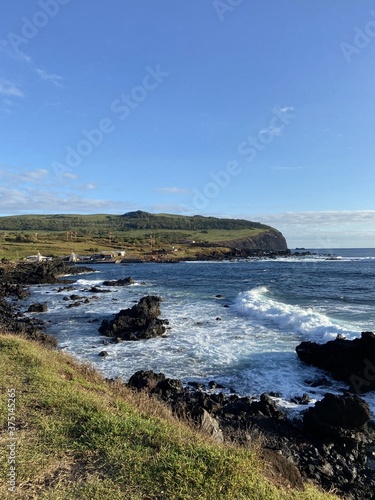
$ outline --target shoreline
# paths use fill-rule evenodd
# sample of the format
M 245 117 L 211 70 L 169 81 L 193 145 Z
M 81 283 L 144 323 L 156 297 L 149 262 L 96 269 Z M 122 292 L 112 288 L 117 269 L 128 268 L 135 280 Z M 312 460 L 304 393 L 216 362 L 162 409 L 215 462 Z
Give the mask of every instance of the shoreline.
M 372 422 L 348 432 L 339 432 L 334 439 L 330 436 L 317 436 L 306 430 L 299 420 L 291 419 L 277 407 L 271 394 L 262 395 L 260 401 L 249 397 L 241 397 L 235 394 L 212 393 L 212 388 L 202 387 L 189 388 L 183 387 L 181 381 L 164 378 L 158 384 L 152 381 L 153 388 L 147 391 L 168 405 L 178 417 L 195 421 L 205 412 L 210 416 L 212 427 L 221 429 L 224 441 L 237 443 L 246 446 L 257 436 L 265 440 L 264 449 L 279 453 L 299 470 L 305 480 L 310 480 L 326 489 L 334 485 L 343 496 L 349 492 L 359 499 L 371 498 L 369 491 L 373 491 L 375 480 L 367 477 L 368 473 L 374 475 L 375 463 L 373 472 L 367 468 L 367 463 L 375 453 L 375 449 L 371 444 L 375 439 L 375 430 Z M 66 283 L 66 280 L 58 281 L 67 272 L 57 275 L 58 267 L 43 264 L 38 267 L 28 265 L 8 274 L 12 282 L 4 287 L 4 280 L 8 273 L 2 275 L 2 302 L 9 303 L 4 299 L 12 297 L 16 300 L 25 297 L 25 285 L 36 284 L 38 279 L 45 283 Z M 20 316 L 20 312 L 14 308 L 13 304 L 8 304 L 11 308 L 7 316 L 2 315 L 2 320 L 13 317 L 7 325 L 10 329 L 19 324 L 26 325 L 11 333 L 20 334 L 42 343 L 46 348 L 57 348 L 57 340 L 44 331 L 45 324 Z M 82 267 L 70 266 L 68 275 L 81 274 Z M 343 457 L 343 464 L 338 472 L 336 468 L 338 457 Z M 86 272 L 93 272 L 92 268 L 86 268 Z M 247 432 L 249 428 L 253 429 L 251 435 Z M 150 374 L 151 381 L 155 375 Z M 369 459 L 363 462 L 364 457 Z M 213 386 L 217 383 L 212 381 Z

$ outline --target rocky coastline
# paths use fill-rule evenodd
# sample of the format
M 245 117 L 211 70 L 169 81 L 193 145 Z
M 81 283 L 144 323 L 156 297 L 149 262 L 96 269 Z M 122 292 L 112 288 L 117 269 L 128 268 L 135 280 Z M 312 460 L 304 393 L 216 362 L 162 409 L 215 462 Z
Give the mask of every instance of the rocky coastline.
M 4 333 L 9 333 L 18 334 L 41 343 L 46 347 L 51 348 L 57 347 L 57 341 L 55 337 L 45 332 L 46 326 L 45 322 L 38 318 L 27 317 L 17 304 L 19 300 L 25 299 L 30 295 L 26 286 L 30 285 L 52 283 L 66 283 L 66 281 L 62 281 L 61 277 L 68 274 L 74 275 L 84 272 L 92 272 L 92 269 L 70 266 L 61 261 L 54 261 L 48 262 L 28 264 L 27 263 L 19 264 L 6 263 L 0 265 L 0 330 Z
M 137 391 L 144 391 L 166 403 L 178 417 L 192 422 L 219 442 L 231 442 L 245 446 L 261 446 L 261 453 L 276 472 L 281 470 L 283 478 L 293 487 L 298 488 L 306 481 L 311 481 L 327 491 L 332 491 L 344 497 L 358 500 L 374 498 L 375 478 L 375 423 L 370 420 L 370 411 L 367 403 L 355 395 L 347 393 L 340 396 L 327 393 L 323 399 L 303 412 L 303 419 L 291 418 L 275 404 L 275 394 L 262 394 L 260 400 L 249 397 L 241 397 L 235 394 L 225 394 L 213 380 L 208 386 L 184 386 L 180 380 L 168 378 L 161 373 L 155 373 L 151 371 L 139 371 L 129 379 L 128 386 Z M 301 405 L 305 406 L 308 401 L 301 401 Z
M 130 378 L 127 385 L 134 390 L 143 391 L 165 403 L 178 418 L 189 421 L 210 435 L 218 442 L 231 442 L 246 446 L 257 446 L 261 454 L 275 472 L 283 477 L 286 483 L 295 488 L 303 488 L 304 481 L 310 481 L 328 491 L 332 491 L 341 496 L 358 500 L 374 498 L 375 484 L 375 424 L 371 417 L 368 405 L 359 395 L 366 390 L 374 390 L 372 364 L 375 354 L 375 334 L 366 331 L 358 341 L 347 341 L 341 338 L 321 346 L 303 343 L 296 348 L 301 360 L 331 372 L 333 377 L 349 381 L 348 391 L 339 396 L 327 393 L 321 401 L 312 406 L 305 394 L 297 401 L 303 409 L 299 418 L 290 418 L 276 403 L 278 395 L 274 393 L 264 394 L 258 399 L 240 396 L 212 381 L 206 386 L 196 384 L 184 385 L 180 380 L 169 378 L 159 373 L 139 371 Z M 46 325 L 41 319 L 27 317 L 17 304 L 18 300 L 28 298 L 27 284 L 68 283 L 60 277 L 69 274 L 78 274 L 92 270 L 55 262 L 48 263 L 16 265 L 3 265 L 0 269 L 0 327 L 2 332 L 22 335 L 52 349 L 57 347 L 57 340 L 46 332 Z M 145 339 L 164 334 L 168 321 L 159 319 L 161 298 L 157 297 L 144 297 L 131 308 L 123 310 L 111 320 L 104 320 L 98 331 L 113 342 Z M 364 391 L 353 391 L 353 375 L 370 383 L 362 384 Z M 107 286 L 126 286 L 133 282 L 130 277 L 120 283 L 108 281 Z M 73 300 L 80 299 L 73 294 Z M 345 379 L 340 373 L 345 372 Z M 107 290 L 99 289 L 97 293 Z

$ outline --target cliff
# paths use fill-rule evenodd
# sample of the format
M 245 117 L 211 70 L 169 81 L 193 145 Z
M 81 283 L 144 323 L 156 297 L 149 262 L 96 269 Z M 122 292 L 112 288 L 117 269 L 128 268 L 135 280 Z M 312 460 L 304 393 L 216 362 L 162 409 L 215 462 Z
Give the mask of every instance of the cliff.
M 243 251 L 251 251 L 258 252 L 256 251 L 269 252 L 286 252 L 288 249 L 286 240 L 282 233 L 275 229 L 271 228 L 270 229 L 252 236 L 231 240 L 221 242 L 222 245 L 233 249 L 237 249 Z

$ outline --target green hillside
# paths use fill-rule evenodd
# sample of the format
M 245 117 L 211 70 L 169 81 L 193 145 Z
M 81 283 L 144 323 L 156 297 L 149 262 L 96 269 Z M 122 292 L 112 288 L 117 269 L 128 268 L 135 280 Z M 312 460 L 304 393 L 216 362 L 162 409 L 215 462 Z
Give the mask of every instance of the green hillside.
M 152 214 L 141 210 L 120 215 L 97 214 L 93 215 L 28 215 L 0 217 L 0 258 L 18 259 L 39 251 L 44 255 L 63 256 L 73 251 L 82 254 L 87 254 L 115 248 L 125 248 L 130 256 L 146 256 L 151 253 L 160 252 L 168 253 L 172 247 L 176 248 L 181 258 L 194 258 L 198 255 L 209 253 L 213 251 L 225 253 L 236 247 L 252 250 L 279 251 L 286 250 L 286 243 L 281 233 L 267 225 L 246 220 L 197 216 L 184 216 L 168 214 Z
M 127 213 L 123 215 L 106 215 L 102 214 L 92 215 L 27 215 L 0 217 L 0 231 L 18 231 L 78 231 L 83 234 L 89 235 L 100 231 L 128 231 L 141 229 L 195 231 L 216 229 L 225 230 L 251 230 L 255 229 L 262 230 L 270 229 L 270 227 L 259 223 L 236 219 L 224 219 L 212 217 L 194 216 L 184 216 L 168 214 L 153 214 L 141 211 Z

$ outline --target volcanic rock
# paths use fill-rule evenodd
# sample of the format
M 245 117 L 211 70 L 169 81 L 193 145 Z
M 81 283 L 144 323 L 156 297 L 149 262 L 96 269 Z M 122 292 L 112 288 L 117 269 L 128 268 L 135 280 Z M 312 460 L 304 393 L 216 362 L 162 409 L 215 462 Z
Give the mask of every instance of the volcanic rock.
M 27 312 L 32 313 L 42 313 L 47 311 L 48 309 L 47 305 L 45 304 L 39 303 L 35 303 L 30 305 Z
M 113 337 L 120 338 L 124 340 L 137 340 L 148 339 L 163 335 L 166 331 L 165 324 L 169 324 L 167 320 L 159 319 L 161 298 L 156 296 L 147 296 L 140 299 L 140 301 L 131 308 L 122 310 L 111 320 L 103 320 L 99 330 L 100 333 L 109 337 Z
M 103 281 L 103 286 L 127 286 L 131 285 L 135 283 L 133 279 L 131 277 L 127 277 L 127 278 L 116 280 Z
M 348 430 L 354 430 L 362 428 L 371 418 L 369 404 L 357 396 L 347 393 L 343 395 L 338 395 L 327 393 L 322 400 L 317 402 L 314 407 L 309 408 L 304 414 L 303 421 L 305 428 L 312 431 L 317 434 L 327 435 L 333 437 L 339 433 L 339 429 Z
M 312 342 L 302 342 L 296 349 L 297 354 L 301 360 L 309 364 L 328 371 L 336 379 L 345 381 L 350 384 L 350 389 L 358 394 L 370 391 L 375 389 L 375 335 L 371 332 L 362 332 L 361 337 L 353 340 L 347 340 L 343 338 L 337 338 L 324 344 L 319 344 Z
M 146 389 L 144 390 L 150 391 L 156 388 L 158 384 L 166 379 L 165 375 L 161 373 L 156 373 L 150 370 L 146 371 L 140 370 L 133 374 L 130 378 L 128 382 L 129 387 L 137 390 L 141 390 Z

